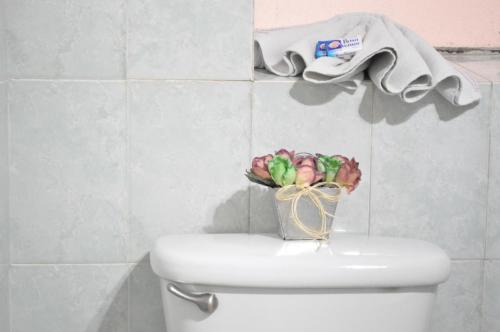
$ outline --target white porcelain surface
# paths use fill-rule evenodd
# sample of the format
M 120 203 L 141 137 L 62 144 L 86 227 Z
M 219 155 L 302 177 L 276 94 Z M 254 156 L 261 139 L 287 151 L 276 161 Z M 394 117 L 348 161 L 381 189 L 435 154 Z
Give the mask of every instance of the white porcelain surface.
M 252 55 L 253 43 L 252 0 L 213 0 L 209 1 L 185 0 L 164 1 L 160 0 L 130 0 L 128 4 L 128 77 L 135 78 L 194 79 L 212 79 L 247 80 L 251 78 L 253 63 Z
M 0 264 L 0 331 L 5 332 L 11 331 L 10 330 L 9 305 L 9 266 L 4 264 Z
M 125 77 L 125 0 L 87 0 L 83 1 L 75 0 L 34 1 L 28 0 L 5 0 L 8 20 L 8 71 L 12 77 L 21 78 L 74 78 L 119 79 Z
M 370 165 L 372 101 L 373 85 L 362 85 L 354 95 L 332 85 L 313 86 L 303 81 L 295 82 L 259 82 L 254 83 L 254 99 L 252 117 L 252 157 L 272 153 L 282 147 L 302 152 L 333 154 L 341 154 L 356 158 L 363 173 L 361 182 L 357 190 L 343 199 L 339 204 L 334 222 L 334 230 L 340 232 L 366 233 L 368 229 L 370 181 Z M 274 216 L 272 193 L 262 186 L 251 186 L 251 232 L 277 232 L 278 224 Z
M 129 258 L 133 261 L 141 259 L 152 247 L 155 239 L 162 234 L 212 232 L 246 232 L 248 228 L 248 182 L 243 173 L 249 162 L 250 104 L 250 84 L 242 82 L 152 82 L 136 81 L 129 84 L 130 129 L 131 197 L 130 242 Z
M 482 261 L 453 261 L 450 278 L 447 282 L 439 286 L 437 294 L 437 299 L 432 321 L 432 332 L 476 332 L 480 331 L 480 325 L 481 315 L 480 310 L 482 286 Z
M 487 235 L 486 258 L 500 258 L 500 83 L 493 85 L 493 100 L 492 104 L 490 129 L 491 133 L 490 154 L 489 183 L 488 222 Z
M 483 313 L 482 332 L 493 332 L 500 331 L 500 262 L 499 260 L 485 261 L 485 279 L 483 303 Z
M 161 278 L 185 283 L 242 287 L 307 288 L 335 288 L 358 287 L 364 288 L 385 287 L 406 287 L 438 284 L 446 280 L 449 273 L 449 259 L 440 248 L 422 241 L 405 239 L 342 235 L 332 237 L 328 242 L 316 241 L 285 241 L 273 235 L 243 234 L 206 234 L 202 235 L 175 235 L 165 236 L 157 240 L 151 254 L 151 264 L 154 270 Z
M 104 332 L 127 332 L 127 291 L 126 280 L 129 270 L 128 265 L 115 265 L 49 265 L 13 266 L 11 270 L 12 331 L 19 332 Z
M 10 97 L 10 132 L 11 142 L 10 179 L 10 198 L 12 261 L 16 263 L 52 263 L 125 262 L 127 234 L 125 217 L 127 212 L 125 177 L 125 137 L 126 101 L 125 84 L 114 82 L 16 81 L 11 84 Z
M 195 292 L 207 292 L 216 294 L 220 305 L 212 315 L 204 314 L 193 304 L 178 298 L 166 291 L 167 280 L 161 282 L 168 331 L 185 332 L 231 332 L 277 331 L 298 332 L 311 331 L 360 332 L 426 332 L 435 296 L 433 287 L 425 288 L 404 288 L 387 290 L 379 289 L 370 291 L 359 289 L 339 290 L 327 289 L 287 290 L 271 289 L 207 287 L 185 285 L 179 286 Z
M 129 299 L 130 324 L 129 329 L 130 332 L 165 332 L 166 330 L 161 297 L 160 280 L 153 272 L 149 263 L 141 263 L 134 266 L 129 278 L 129 288 L 130 292 Z
M 0 264 L 4 264 L 9 263 L 9 232 L 8 209 L 8 148 L 7 103 L 7 84 L 0 82 Z
M 482 258 L 484 249 L 484 234 L 486 219 L 487 185 L 488 177 L 489 117 L 489 85 L 480 85 L 483 97 L 481 105 L 469 110 L 452 108 L 448 103 L 438 96 L 431 94 L 419 103 L 406 105 L 394 98 L 384 96 L 380 93 L 375 93 L 374 110 L 371 209 L 371 230 L 372 234 L 421 238 L 438 244 L 453 258 Z

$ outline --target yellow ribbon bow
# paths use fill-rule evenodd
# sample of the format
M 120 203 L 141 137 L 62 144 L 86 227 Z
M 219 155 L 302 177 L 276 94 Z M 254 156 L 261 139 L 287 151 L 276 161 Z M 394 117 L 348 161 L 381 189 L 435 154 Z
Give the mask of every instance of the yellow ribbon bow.
M 332 218 L 335 216 L 326 211 L 321 200 L 331 203 L 340 201 L 341 191 L 335 194 L 329 194 L 318 189 L 320 187 L 334 187 L 341 189 L 340 183 L 332 182 L 321 182 L 311 186 L 299 187 L 295 185 L 289 185 L 281 188 L 275 193 L 275 198 L 280 201 L 291 201 L 291 216 L 295 225 L 308 235 L 316 239 L 327 239 L 330 231 L 327 227 L 327 216 Z M 306 197 L 310 199 L 318 209 L 321 220 L 321 227 L 317 230 L 307 226 L 302 222 L 298 215 L 297 208 L 299 200 L 303 197 Z

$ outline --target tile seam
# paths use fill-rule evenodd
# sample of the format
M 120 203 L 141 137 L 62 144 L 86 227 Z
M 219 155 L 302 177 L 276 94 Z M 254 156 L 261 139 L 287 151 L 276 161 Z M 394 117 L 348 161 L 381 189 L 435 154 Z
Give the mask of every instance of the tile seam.
M 373 174 L 373 139 L 375 111 L 375 91 L 373 83 L 370 88 L 371 92 L 371 108 L 370 131 L 370 185 L 369 189 L 368 210 L 368 228 L 367 232 L 370 236 L 372 232 L 372 200 Z

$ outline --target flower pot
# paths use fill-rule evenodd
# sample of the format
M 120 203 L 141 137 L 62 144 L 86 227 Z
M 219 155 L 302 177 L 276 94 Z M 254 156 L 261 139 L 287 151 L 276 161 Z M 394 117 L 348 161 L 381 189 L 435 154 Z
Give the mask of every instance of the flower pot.
M 281 237 L 285 240 L 324 240 L 329 238 L 334 216 L 339 198 L 341 193 L 341 189 L 336 187 L 327 187 L 307 188 L 305 192 L 299 193 L 305 189 L 296 187 L 289 187 L 283 195 L 282 187 L 275 189 L 275 195 L 274 199 L 279 225 L 279 232 Z

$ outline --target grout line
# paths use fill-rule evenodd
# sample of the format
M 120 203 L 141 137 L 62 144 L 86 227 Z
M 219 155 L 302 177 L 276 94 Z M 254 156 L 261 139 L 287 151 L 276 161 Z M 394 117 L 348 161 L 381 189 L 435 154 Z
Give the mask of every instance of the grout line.
M 490 186 L 491 164 L 491 151 L 492 147 L 491 142 L 491 133 L 492 115 L 495 108 L 494 87 L 492 82 L 491 82 L 489 94 L 489 100 L 490 100 L 488 112 L 488 147 L 487 166 L 486 201 L 486 212 L 484 233 L 483 240 L 483 258 L 486 258 L 487 254 L 487 249 L 488 241 L 487 241 L 489 225 L 489 217 L 488 219 L 489 211 L 489 206 Z
M 251 164 L 253 153 L 253 140 L 254 126 L 253 122 L 254 100 L 254 83 L 251 83 L 250 94 L 250 104 L 249 133 L 249 154 L 247 162 Z M 251 200 L 252 187 L 249 182 L 247 182 L 248 194 L 248 234 L 252 233 L 252 217 L 251 219 L 252 211 L 252 198 Z
M 10 266 L 13 267 L 33 267 L 37 266 L 41 267 L 58 266 L 93 266 L 97 267 L 104 266 L 123 266 L 128 265 L 131 263 L 124 262 L 122 263 L 11 263 Z
M 481 262 L 485 260 L 486 259 L 480 258 L 451 258 L 449 259 L 453 262 Z
M 488 124 L 488 156 L 487 181 L 486 186 L 487 190 L 486 201 L 486 217 L 483 242 L 483 249 L 482 274 L 482 280 L 480 298 L 480 332 L 484 331 L 484 301 L 486 289 L 486 262 L 490 260 L 486 260 L 488 249 L 489 210 L 490 188 L 491 162 L 491 141 L 491 133 L 492 115 L 495 109 L 494 87 L 493 82 L 491 82 L 489 94 L 490 103 L 489 106 L 488 115 L 489 119 Z
M 371 110 L 370 133 L 370 177 L 369 197 L 368 204 L 368 229 L 367 231 L 369 237 L 372 231 L 372 203 L 373 171 L 373 142 L 374 120 L 374 115 L 375 89 L 374 85 L 370 85 L 371 95 Z
M 488 114 L 488 154 L 487 158 L 486 197 L 486 212 L 484 229 L 483 236 L 483 259 L 481 263 L 481 269 L 482 277 L 481 275 L 480 302 L 479 314 L 480 316 L 480 332 L 483 331 L 484 312 L 484 304 L 486 280 L 486 260 L 488 243 L 489 205 L 490 185 L 491 163 L 491 127 L 492 113 L 495 107 L 494 92 L 493 82 L 490 82 L 489 101 L 490 101 L 487 114 Z
M 485 290 L 486 282 L 486 272 L 485 270 L 486 266 L 484 258 L 481 262 L 481 269 L 480 274 L 481 272 L 480 281 L 481 279 L 479 298 L 479 332 L 482 332 L 483 330 L 484 314 L 483 310 L 484 306 Z
M 8 308 L 9 330 L 12 331 L 13 318 L 12 317 L 12 301 L 11 278 L 12 255 L 11 226 L 11 220 L 10 197 L 11 188 L 10 183 L 10 167 L 12 158 L 11 155 L 11 126 L 10 117 L 11 119 L 10 99 L 11 95 L 10 82 L 6 83 L 6 110 L 7 132 L 7 170 L 6 168 L 7 174 L 7 216 L 8 256 L 9 265 L 8 272 L 8 283 L 7 287 L 8 295 Z
M 484 327 L 483 325 L 484 319 L 484 314 L 483 310 L 484 306 L 485 290 L 486 280 L 485 265 L 486 267 L 485 260 L 482 260 L 481 265 L 481 269 L 480 274 L 481 272 L 480 280 L 481 280 L 479 296 L 479 332 L 482 332 Z
M 12 313 L 12 288 L 11 286 L 12 284 L 11 267 L 10 264 L 7 273 L 7 278 L 8 286 L 7 284 L 8 300 L 7 298 L 8 306 L 7 310 L 8 312 L 8 325 L 9 331 L 12 331 L 13 322 Z
M 255 1 L 251 0 L 251 10 L 252 14 L 251 17 L 252 23 L 251 21 L 252 34 L 250 42 L 251 58 L 251 62 L 250 67 L 251 65 L 250 71 L 250 75 L 251 81 L 255 81 L 255 72 L 254 68 L 255 58 L 254 46 L 255 36 Z
M 3 63 L 5 72 L 4 73 L 5 93 L 6 131 L 6 153 L 7 157 L 6 164 L 6 189 L 7 193 L 6 197 L 7 227 L 7 239 L 8 243 L 7 248 L 8 265 L 7 272 L 7 310 L 8 330 L 9 332 L 13 331 L 12 298 L 12 278 L 11 274 L 12 258 L 11 223 L 10 196 L 11 189 L 10 184 L 11 147 L 11 124 L 10 117 L 11 112 L 10 108 L 11 86 L 10 73 L 8 69 L 9 58 L 8 55 L 9 44 L 5 34 L 0 42 L 2 43 L 5 57 Z M 3 23 L 2 29 L 7 33 L 8 27 L 8 15 L 6 15 L 6 2 L 2 2 L 1 5 L 2 12 L 0 13 Z
M 124 71 L 124 75 L 126 80 L 127 80 L 129 75 L 128 72 L 129 63 L 128 58 L 129 50 L 129 46 L 128 41 L 129 43 L 129 2 L 130 1 L 126 0 L 124 1 L 125 31 L 125 42 L 124 67 L 125 65 Z
M 132 196 L 131 183 L 131 153 L 130 155 L 131 147 L 131 127 L 130 104 L 130 87 L 128 79 L 125 85 L 126 85 L 126 98 L 125 115 L 126 119 L 125 128 L 126 133 L 125 150 L 125 179 L 126 201 L 127 199 L 126 208 L 126 217 L 125 215 L 126 230 L 127 234 L 126 239 L 127 239 L 125 257 L 128 264 L 131 260 L 130 255 L 130 250 L 131 234 L 130 230 L 132 206 L 131 205 Z
M 168 82 L 254 82 L 250 79 L 219 79 L 197 78 L 124 78 L 122 79 L 118 78 L 114 79 L 98 78 L 89 79 L 79 78 L 12 78 L 11 81 L 30 82 L 71 82 L 114 82 L 135 81 Z
M 10 82 L 7 82 L 5 87 L 6 105 L 6 120 L 7 140 L 6 144 L 7 154 L 7 166 L 6 164 L 7 177 L 6 181 L 7 189 L 7 214 L 8 248 L 8 252 L 9 264 L 13 263 L 12 262 L 11 255 L 12 251 L 11 230 L 11 221 L 10 198 L 10 177 L 11 179 L 10 169 L 12 157 L 11 148 L 11 144 L 12 139 L 11 137 L 12 131 L 10 117 L 11 119 L 11 110 L 10 105 L 11 93 Z
M 483 260 L 486 262 L 500 262 L 500 258 L 487 258 Z
M 114 83 L 122 83 L 126 81 L 126 79 L 73 79 L 43 78 L 44 79 L 36 78 L 13 78 L 9 80 L 14 83 L 19 82 L 51 82 L 72 83 L 70 82 L 79 83 Z
M 127 284 L 127 331 L 130 331 L 131 321 L 131 312 L 130 308 L 131 296 L 131 285 L 132 273 L 134 269 L 135 268 L 129 265 L 128 264 L 129 272 L 128 270 L 128 275 L 126 280 Z

